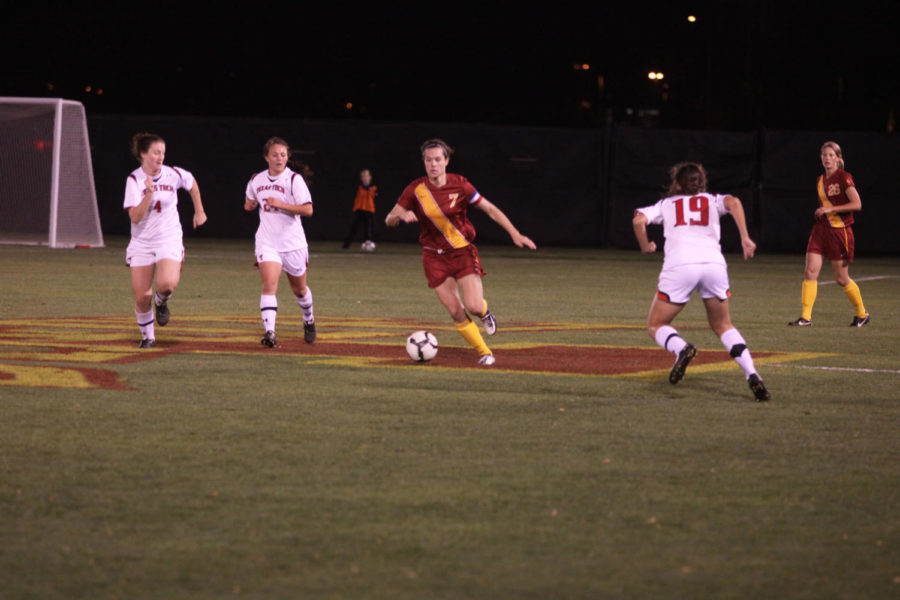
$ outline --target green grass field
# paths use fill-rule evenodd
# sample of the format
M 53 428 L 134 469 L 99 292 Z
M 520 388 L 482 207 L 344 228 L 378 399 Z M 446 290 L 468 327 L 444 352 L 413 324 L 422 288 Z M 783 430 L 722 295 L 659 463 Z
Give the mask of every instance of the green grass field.
M 824 270 L 811 329 L 785 327 L 798 313 L 803 256 L 760 256 L 749 263 L 729 255 L 733 318 L 753 352 L 793 353 L 757 362 L 774 398 L 769 403 L 755 403 L 738 367 L 689 370 L 684 381 L 672 387 L 664 373 L 627 377 L 440 368 L 441 355 L 430 365 L 383 365 L 264 349 L 258 343 L 259 280 L 252 266 L 252 241 L 186 240 L 187 259 L 168 327 L 156 330 L 159 342 L 197 341 L 204 350 L 145 354 L 134 360 L 137 332 L 124 257 L 125 239 L 113 238 L 105 249 L 71 250 L 0 246 L 0 598 L 363 598 L 383 599 L 630 598 L 900 598 L 900 259 L 859 257 L 851 269 L 873 318 L 866 328 L 851 330 L 852 307 Z M 482 247 L 486 292 L 502 329 L 491 341 L 502 368 L 504 347 L 540 343 L 656 349 L 643 327 L 662 257 L 623 251 Z M 360 332 L 394 331 L 398 350 L 411 327 L 435 329 L 443 348 L 463 345 L 425 281 L 415 245 L 383 245 L 374 253 L 342 252 L 337 242 L 312 247 L 310 274 L 322 344 L 338 339 L 346 322 L 362 323 Z M 725 353 L 695 299 L 674 323 L 703 353 Z M 282 279 L 278 334 L 283 342 L 302 338 L 298 309 Z M 78 369 L 111 372 L 122 389 L 54 387 Z M 557 323 L 542 330 L 504 324 Z

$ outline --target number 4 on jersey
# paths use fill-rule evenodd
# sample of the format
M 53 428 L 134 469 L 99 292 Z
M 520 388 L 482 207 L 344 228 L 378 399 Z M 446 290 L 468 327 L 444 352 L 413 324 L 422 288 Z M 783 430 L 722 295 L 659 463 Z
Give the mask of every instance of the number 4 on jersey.
M 161 212 L 161 204 L 159 200 L 157 200 L 153 206 L 153 208 L 152 209 L 159 213 Z
M 675 226 L 695 225 L 706 226 L 709 224 L 709 211 L 708 198 L 704 196 L 693 196 L 688 201 L 689 204 L 688 209 L 691 214 L 698 213 L 700 218 L 691 218 L 689 222 L 685 220 L 684 209 L 684 198 L 680 198 L 674 201 L 676 213 L 676 219 Z

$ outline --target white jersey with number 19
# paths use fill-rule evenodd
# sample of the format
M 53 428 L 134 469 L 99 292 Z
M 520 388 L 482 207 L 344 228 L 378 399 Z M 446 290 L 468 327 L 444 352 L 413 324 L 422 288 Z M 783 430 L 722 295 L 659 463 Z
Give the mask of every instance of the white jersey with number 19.
M 649 224 L 662 224 L 665 240 L 663 269 L 683 264 L 711 263 L 726 264 L 720 245 L 720 217 L 728 212 L 724 205 L 725 195 L 702 193 L 694 195 L 681 195 L 664 198 L 653 205 L 636 209 L 646 216 Z
M 183 234 L 177 208 L 177 189 L 191 190 L 194 183 L 193 175 L 187 170 L 163 165 L 159 175 L 153 178 L 154 192 L 146 215 L 137 223 L 131 222 L 131 239 L 136 242 L 153 245 L 182 240 Z M 142 200 L 145 187 L 145 181 L 149 176 L 139 167 L 130 174 L 126 181 L 126 188 L 124 200 L 124 210 L 138 205 Z

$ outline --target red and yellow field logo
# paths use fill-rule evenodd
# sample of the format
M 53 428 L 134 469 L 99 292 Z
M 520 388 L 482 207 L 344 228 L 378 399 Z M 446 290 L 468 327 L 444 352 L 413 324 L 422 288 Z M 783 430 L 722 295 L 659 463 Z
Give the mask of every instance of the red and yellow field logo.
M 137 349 L 135 324 L 131 317 L 32 319 L 0 320 L 0 388 L 12 386 L 123 390 L 133 390 L 115 369 L 114 365 L 152 360 L 179 353 L 262 355 L 273 354 L 293 356 L 307 364 L 341 365 L 370 368 L 421 368 L 483 371 L 473 351 L 467 347 L 449 323 L 426 325 L 420 322 L 372 318 L 318 318 L 319 337 L 314 344 L 303 343 L 300 319 L 288 317 L 279 320 L 279 347 L 272 349 L 259 344 L 260 328 L 257 315 L 217 315 L 213 316 L 178 316 L 178 322 L 157 330 L 157 347 L 151 350 Z M 672 355 L 658 348 L 520 341 L 503 342 L 491 337 L 490 344 L 498 360 L 490 371 L 555 376 L 665 378 L 672 363 Z M 553 332 L 597 332 L 617 329 L 642 330 L 642 326 L 565 323 L 505 323 L 502 332 L 538 340 Z M 404 349 L 405 336 L 412 330 L 426 328 L 439 334 L 441 347 L 437 358 L 423 367 L 410 361 Z M 736 368 L 729 355 L 722 348 L 700 352 L 691 365 L 692 373 Z M 756 364 L 777 363 L 826 356 L 821 354 L 753 351 Z

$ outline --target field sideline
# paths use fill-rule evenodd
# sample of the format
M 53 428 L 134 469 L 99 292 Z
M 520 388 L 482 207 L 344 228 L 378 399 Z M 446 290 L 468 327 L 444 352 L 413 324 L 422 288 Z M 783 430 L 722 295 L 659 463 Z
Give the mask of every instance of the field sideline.
M 0 246 L 0 402 L 4 416 L 0 423 L 0 598 L 746 598 L 888 598 L 900 596 L 900 391 L 900 259 L 860 256 L 852 268 L 873 323 L 851 330 L 852 308 L 841 290 L 822 275 L 812 328 L 787 328 L 798 315 L 803 256 L 761 255 L 747 263 L 729 254 L 733 315 L 774 398 L 757 404 L 739 371 L 708 327 L 696 297 L 674 324 L 701 352 L 682 382 L 673 387 L 665 379 L 672 357 L 655 346 L 643 327 L 662 257 L 617 250 L 481 247 L 487 297 L 501 325 L 489 341 L 499 359 L 495 369 L 478 367 L 425 282 L 416 245 L 385 244 L 372 253 L 339 250 L 340 242 L 313 242 L 309 270 L 321 338 L 311 346 L 304 344 L 298 310 L 284 279 L 279 287 L 278 350 L 260 346 L 259 279 L 252 265 L 252 242 L 186 238 L 186 264 L 167 328 L 157 328 L 158 349 L 139 352 L 122 238 L 107 239 L 107 249 L 75 250 Z M 442 347 L 434 362 L 418 366 L 404 357 L 403 337 L 419 327 L 435 331 Z

